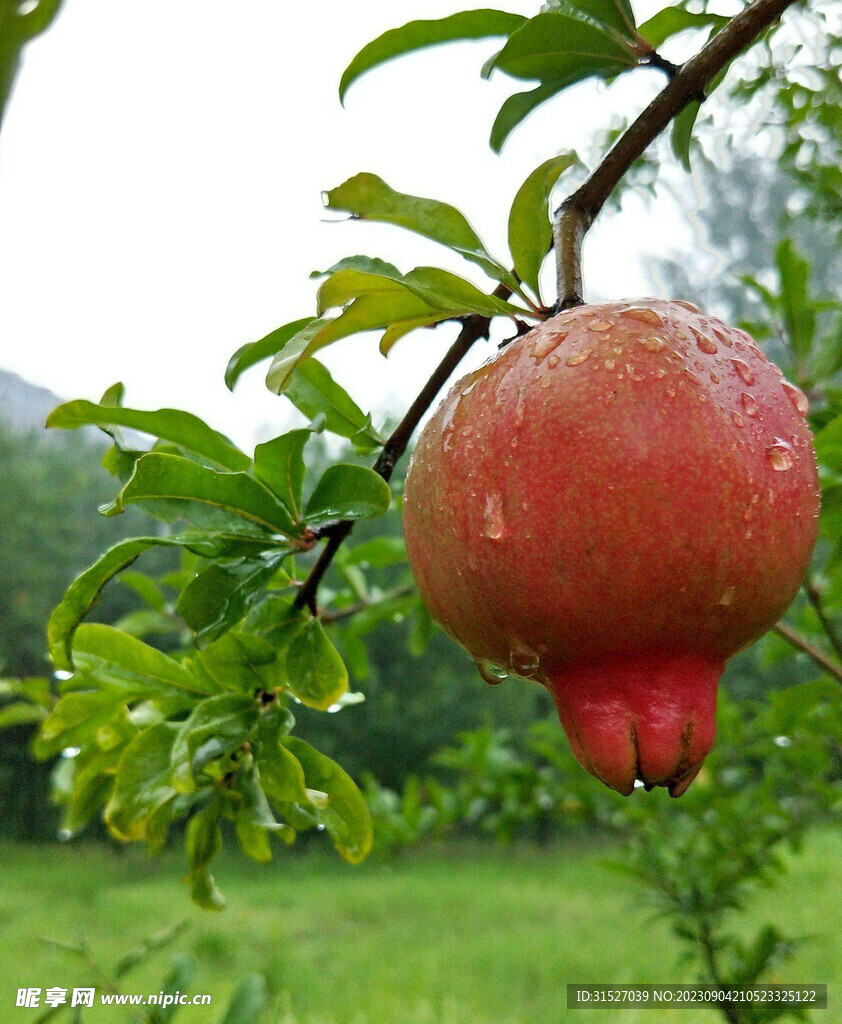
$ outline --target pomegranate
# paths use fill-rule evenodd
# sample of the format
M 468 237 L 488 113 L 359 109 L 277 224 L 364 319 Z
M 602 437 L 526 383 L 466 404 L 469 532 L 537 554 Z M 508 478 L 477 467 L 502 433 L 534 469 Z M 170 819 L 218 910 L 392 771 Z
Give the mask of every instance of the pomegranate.
M 455 385 L 420 435 L 407 478 L 403 521 L 409 558 L 422 597 L 439 624 L 475 658 L 486 681 L 497 682 L 509 672 L 539 681 L 549 689 L 576 757 L 587 771 L 625 795 L 637 781 L 681 795 L 696 775 L 714 740 L 716 688 L 727 658 L 759 638 L 782 614 L 798 590 L 816 540 L 819 499 L 817 471 L 804 394 L 787 382 L 748 335 L 684 302 L 646 299 L 580 307 L 556 315 L 504 348 L 496 357 Z

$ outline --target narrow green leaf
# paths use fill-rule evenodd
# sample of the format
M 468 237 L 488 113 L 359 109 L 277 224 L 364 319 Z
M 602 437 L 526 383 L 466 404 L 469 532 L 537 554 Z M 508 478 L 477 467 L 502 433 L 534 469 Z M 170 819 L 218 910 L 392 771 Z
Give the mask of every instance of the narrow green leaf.
M 508 239 L 516 273 L 524 284 L 531 288 L 535 296 L 539 295 L 539 272 L 552 245 L 552 225 L 548 213 L 549 198 L 559 178 L 564 171 L 577 162 L 576 154 L 567 153 L 551 158 L 543 163 L 530 174 L 516 195 L 511 208 L 508 225 Z
M 418 20 L 388 31 L 364 47 L 355 57 L 342 76 L 339 90 L 342 103 L 350 86 L 363 74 L 389 60 L 427 47 L 457 41 L 473 40 L 510 34 L 526 20 L 523 16 L 489 9 L 462 12 L 437 20 Z
M 717 29 L 728 23 L 729 17 L 706 12 L 693 12 L 679 6 L 664 8 L 639 27 L 639 34 L 657 49 L 669 38 L 689 29 L 702 29 L 712 26 Z
M 128 699 L 134 696 L 184 694 L 194 696 L 204 696 L 215 691 L 174 659 L 137 639 L 106 625 L 89 623 L 78 626 L 73 643 L 73 662 L 77 669 L 95 679 L 99 684 L 113 689 Z
M 347 212 L 357 218 L 389 223 L 420 234 L 453 250 L 480 267 L 494 279 L 510 285 L 514 284 L 510 272 L 490 255 L 477 234 L 462 213 L 450 205 L 437 200 L 414 196 L 397 192 L 375 174 L 363 172 L 349 179 L 341 185 L 325 194 L 327 209 Z
M 308 805 L 304 771 L 297 759 L 281 742 L 278 732 L 265 731 L 261 725 L 261 734 L 262 740 L 257 759 L 261 785 L 266 794 L 279 811 L 287 804 Z
M 307 504 L 304 518 L 311 523 L 320 522 L 331 519 L 346 518 L 356 519 L 377 517 L 385 513 L 391 501 L 391 493 L 388 485 L 379 474 L 365 467 L 339 463 L 329 467 L 322 476 Z
M 633 41 L 635 36 L 635 17 L 630 3 L 626 0 L 552 0 L 552 10 L 573 17 L 577 17 L 615 33 L 619 36 Z
M 490 138 L 490 146 L 495 153 L 499 153 L 507 140 L 516 127 L 539 106 L 553 97 L 566 88 L 569 82 L 562 80 L 558 82 L 546 82 L 530 90 L 512 95 L 503 103 L 492 127 Z
M 780 279 L 780 289 L 781 309 L 788 338 L 798 358 L 803 359 L 810 353 L 816 333 L 816 319 L 809 287 L 810 275 L 810 264 L 797 250 L 791 239 L 785 239 L 776 246 L 775 257 Z
M 355 783 L 339 765 L 305 742 L 295 737 L 287 737 L 283 742 L 303 767 L 308 788 L 328 793 L 331 801 L 326 808 L 318 812 L 338 852 L 351 863 L 360 863 L 370 851 L 372 843 L 372 824 L 367 804 Z
M 671 130 L 671 145 L 673 152 L 686 171 L 691 171 L 691 145 L 693 129 L 701 108 L 701 103 L 696 100 L 687 105 L 679 115 L 674 119 Z
M 171 759 L 173 770 L 172 778 L 174 786 L 182 792 L 192 792 L 199 773 L 209 762 L 238 750 L 249 738 L 258 722 L 259 712 L 253 695 L 238 693 L 223 693 L 208 698 L 195 706 L 190 715 L 180 728 L 173 745 Z
M 19 702 L 10 704 L 0 708 L 0 730 L 14 727 L 42 722 L 47 714 L 44 708 L 33 704 Z
M 512 35 L 497 57 L 495 67 L 515 77 L 570 85 L 593 75 L 608 78 L 637 65 L 638 59 L 629 47 L 612 35 L 585 21 L 554 12 L 536 15 Z
M 108 404 L 99 405 L 79 400 L 60 405 L 47 418 L 47 427 L 73 429 L 86 425 L 105 426 L 125 426 L 167 441 L 224 469 L 235 471 L 248 469 L 251 460 L 227 438 L 192 413 L 171 409 L 162 409 L 155 411 L 139 411 Z
M 244 559 L 226 566 L 214 563 L 194 577 L 183 590 L 178 600 L 177 609 L 195 635 L 197 646 L 203 647 L 237 625 L 262 595 L 266 586 L 273 577 L 285 555 L 282 551 L 271 556 L 265 555 L 259 560 Z
M 228 388 L 233 390 L 240 376 L 248 369 L 262 361 L 273 356 L 314 319 L 309 317 L 294 321 L 277 329 L 258 341 L 244 345 L 230 358 L 225 374 L 225 381 Z
M 108 581 L 134 562 L 141 554 L 153 547 L 178 543 L 175 538 L 142 537 L 121 542 L 110 549 L 92 566 L 80 575 L 70 586 L 52 613 L 47 628 L 47 635 L 50 654 L 55 667 L 62 670 L 72 669 L 71 656 L 72 637 L 77 626 L 98 602 L 102 592 Z
M 226 901 L 215 885 L 210 869 L 210 864 L 220 849 L 222 840 L 219 824 L 220 809 L 215 799 L 191 818 L 186 831 L 185 844 L 190 867 L 191 897 L 203 909 L 218 911 L 223 909 Z
M 271 492 L 255 479 L 244 473 L 218 473 L 178 456 L 151 453 L 138 460 L 132 476 L 115 501 L 105 510 L 108 515 L 119 514 L 127 504 L 138 504 L 149 514 L 166 521 L 186 519 L 198 528 L 256 529 L 292 539 L 301 532 L 286 509 Z
M 255 446 L 253 473 L 286 505 L 296 522 L 301 518 L 303 485 L 305 474 L 305 465 L 303 455 L 304 448 L 312 433 L 310 427 L 291 431 L 269 441 Z M 292 387 L 299 372 L 314 360 L 307 360 L 298 367 L 292 377 L 288 386 Z
M 390 325 L 384 332 L 379 343 L 379 350 L 383 356 L 387 356 L 396 343 L 403 337 L 416 329 L 430 327 L 441 322 L 440 315 L 436 313 L 431 315 L 418 317 Z
M 327 710 L 348 688 L 348 675 L 344 663 L 318 620 L 312 617 L 303 629 L 294 636 L 287 652 L 286 667 L 289 689 L 302 703 L 319 710 Z
M 77 746 L 94 738 L 96 734 L 124 705 L 124 698 L 121 694 L 97 691 L 93 692 L 71 693 L 61 698 L 44 721 L 35 742 L 34 749 L 37 758 L 44 759 L 54 756 L 66 747 Z
M 324 428 L 332 433 L 354 440 L 358 447 L 363 442 L 367 442 L 369 449 L 382 445 L 382 440 L 371 426 L 371 418 L 360 409 L 349 395 L 333 378 L 325 366 L 311 357 L 297 366 L 285 391 L 286 397 L 305 415 L 312 418 L 320 415 L 324 415 Z M 255 456 L 255 471 L 257 472 L 257 450 Z M 269 480 L 262 478 L 270 486 Z
M 170 757 L 178 726 L 165 722 L 153 726 L 140 734 L 127 746 L 119 762 L 113 791 L 105 811 L 105 819 L 112 833 L 118 838 L 125 841 L 146 839 L 151 819 L 177 795 L 170 781 Z

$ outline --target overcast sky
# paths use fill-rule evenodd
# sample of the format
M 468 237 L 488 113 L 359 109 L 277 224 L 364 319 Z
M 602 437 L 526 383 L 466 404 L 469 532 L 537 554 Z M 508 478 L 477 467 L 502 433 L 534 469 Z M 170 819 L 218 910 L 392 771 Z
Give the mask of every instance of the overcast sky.
M 548 156 L 572 148 L 587 156 L 594 126 L 607 127 L 616 113 L 635 113 L 663 84 L 659 74 L 642 70 L 607 89 L 587 83 L 540 109 L 513 137 L 500 158 L 487 147 L 488 131 L 501 100 L 520 85 L 499 75 L 485 83 L 477 73 L 496 41 L 448 46 L 406 58 L 372 73 L 351 89 L 344 111 L 336 98 L 339 75 L 354 53 L 374 35 L 414 17 L 437 17 L 461 8 L 457 0 L 330 0 L 299 4 L 267 0 L 68 0 L 53 30 L 30 46 L 0 139 L 0 365 L 65 397 L 96 398 L 117 379 L 127 383 L 127 404 L 143 407 L 174 405 L 199 413 L 243 444 L 288 426 L 296 415 L 287 401 L 266 392 L 261 368 L 251 372 L 232 397 L 221 378 L 230 353 L 286 321 L 313 313 L 314 287 L 307 274 L 353 252 L 383 256 L 403 268 L 438 262 L 483 283 L 482 275 L 430 243 L 385 226 L 327 222 L 319 193 L 361 170 L 375 171 L 400 190 L 445 199 L 461 207 L 488 244 L 506 261 L 505 226 L 510 198 L 527 173 Z M 690 228 L 666 196 L 656 203 L 626 202 L 622 216 L 605 216 L 587 239 L 586 268 L 590 299 L 651 292 L 645 269 L 646 254 L 686 248 Z M 455 326 L 409 335 L 384 361 L 373 334 L 340 342 L 324 359 L 360 403 L 378 414 L 401 411 L 452 339 Z M 507 0 L 501 8 L 534 14 L 538 0 Z M 636 0 L 640 20 L 662 5 Z M 491 351 L 478 345 L 474 363 Z

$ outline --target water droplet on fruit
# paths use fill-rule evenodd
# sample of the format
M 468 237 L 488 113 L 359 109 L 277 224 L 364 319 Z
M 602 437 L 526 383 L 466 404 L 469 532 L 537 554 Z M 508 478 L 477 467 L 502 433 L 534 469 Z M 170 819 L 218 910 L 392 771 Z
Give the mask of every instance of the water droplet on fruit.
M 610 371 L 614 369 L 616 365 L 615 359 L 606 359 L 604 362 L 605 369 Z
M 694 313 L 701 314 L 701 309 L 693 303 L 683 300 L 673 300 L 672 304 L 684 308 Z
M 532 357 L 539 363 L 562 343 L 568 335 L 568 331 L 553 331 L 542 336 L 533 346 L 531 353 Z
M 653 376 L 658 379 L 663 379 L 666 375 L 667 371 L 662 367 L 658 367 L 654 372 Z
M 493 686 L 499 685 L 508 678 L 508 674 L 505 669 L 487 660 L 477 659 L 476 664 L 479 674 L 486 683 Z
M 790 470 L 794 464 L 794 453 L 791 446 L 785 441 L 777 437 L 774 443 L 766 449 L 767 456 L 772 466 L 773 470 L 780 472 Z
M 605 332 L 610 330 L 614 325 L 613 321 L 605 319 L 593 319 L 588 326 L 588 330 L 595 332 Z
M 753 395 L 745 392 L 741 394 L 741 403 L 746 414 L 751 417 L 756 416 L 759 410 L 759 404 Z
M 799 414 L 805 417 L 809 410 L 809 401 L 802 390 L 786 381 L 782 381 L 782 388 Z
M 502 503 L 502 498 L 498 492 L 490 492 L 486 497 L 483 518 L 483 534 L 490 539 L 495 540 L 499 539 L 504 531 L 504 521 Z
M 585 362 L 590 356 L 590 349 L 584 349 L 569 356 L 566 361 L 566 365 L 571 367 L 579 365 Z
M 554 354 L 549 357 L 547 364 L 549 369 L 555 369 L 558 365 L 560 361 L 560 357 Z
M 731 348 L 733 343 L 727 329 L 714 326 L 713 328 L 713 332 L 717 339 L 727 348 Z
M 744 427 L 744 421 L 742 417 L 738 412 L 735 411 L 731 413 L 734 424 L 739 428 Z
M 755 374 L 749 366 L 743 360 L 736 358 L 732 358 L 731 362 L 734 368 L 744 383 L 750 386 L 754 384 L 756 380 Z
M 716 343 L 709 337 L 694 328 L 690 328 L 692 334 L 700 351 L 709 354 L 715 354 L 718 350 Z
M 730 606 L 734 601 L 737 591 L 736 586 L 729 586 L 725 591 L 719 600 L 718 604 L 722 606 Z
M 654 336 L 651 337 L 640 339 L 640 344 L 649 351 L 654 352 L 659 352 L 663 350 L 665 346 L 665 343 L 663 339 Z
M 641 307 L 629 307 L 621 312 L 621 316 L 654 326 L 663 326 L 663 321 L 659 314 L 655 311 L 649 308 Z
M 512 668 L 518 675 L 527 678 L 533 677 L 537 672 L 540 666 L 540 658 L 537 652 L 527 644 L 521 641 L 514 641 L 510 648 L 509 661 Z

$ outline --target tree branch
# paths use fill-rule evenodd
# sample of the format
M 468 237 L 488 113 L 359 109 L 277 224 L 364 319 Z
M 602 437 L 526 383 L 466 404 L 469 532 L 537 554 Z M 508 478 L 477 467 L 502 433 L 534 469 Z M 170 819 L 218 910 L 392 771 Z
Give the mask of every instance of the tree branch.
M 797 0 L 755 0 L 733 18 L 697 54 L 679 68 L 666 86 L 618 140 L 599 165 L 582 185 L 563 203 L 556 213 L 557 224 L 570 216 L 571 209 L 579 209 L 583 223 L 589 226 L 599 213 L 608 198 L 623 176 L 654 140 L 690 103 L 703 97 L 705 89 L 712 79 L 785 12 Z M 565 264 L 581 265 L 581 245 L 584 235 L 584 231 L 564 236 L 568 244 L 578 246 L 578 251 L 572 255 L 556 249 L 559 285 L 558 310 L 576 305 L 575 282 L 570 281 Z
M 807 655 L 820 667 L 842 684 L 842 667 L 817 646 L 782 621 L 779 621 L 772 629 L 793 646 Z
M 842 659 L 842 642 L 833 624 L 825 612 L 820 592 L 812 579 L 808 576 L 804 583 L 804 588 L 809 601 L 813 608 L 831 645 L 838 657 Z
M 385 444 L 372 469 L 388 482 L 398 461 L 405 451 L 418 424 L 462 359 L 476 341 L 488 335 L 490 319 L 479 315 L 465 317 L 460 333 Z M 352 531 L 354 521 L 342 520 L 329 527 L 322 535 L 328 537 L 328 541 L 307 578 L 297 592 L 294 605 L 297 609 L 308 607 L 314 615 L 317 611 L 317 593 L 319 585 L 343 542 Z M 493 291 L 497 298 L 507 299 L 511 293 L 503 284 Z

